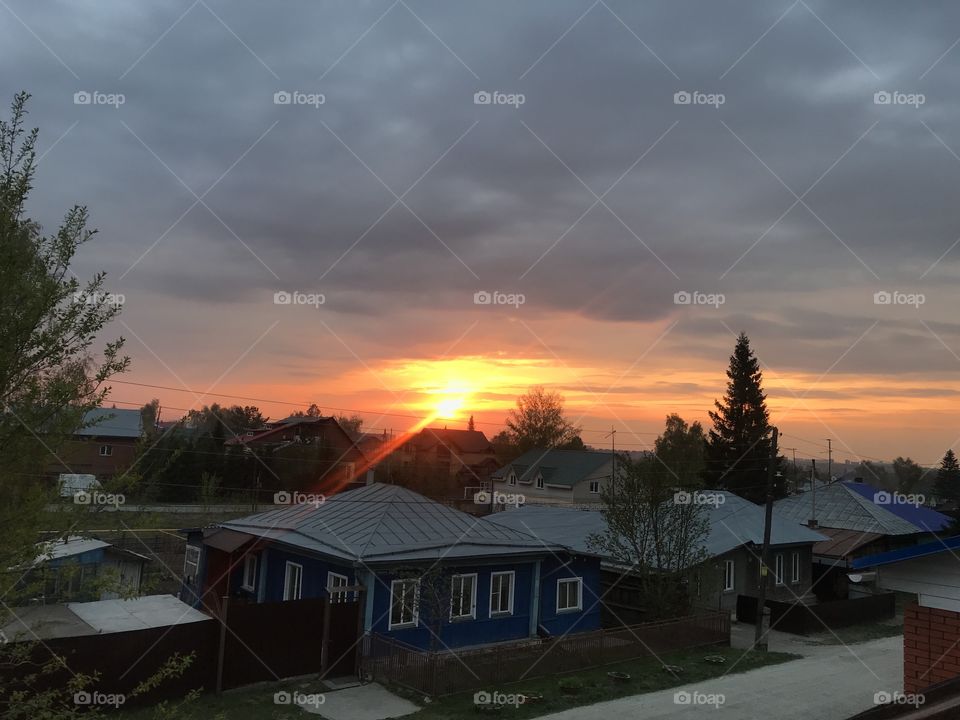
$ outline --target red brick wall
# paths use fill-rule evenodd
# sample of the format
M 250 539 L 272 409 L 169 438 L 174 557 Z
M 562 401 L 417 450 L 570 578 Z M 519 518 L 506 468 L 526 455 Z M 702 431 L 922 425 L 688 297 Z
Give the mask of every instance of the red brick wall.
M 912 603 L 905 608 L 904 623 L 904 693 L 916 693 L 942 681 L 960 677 L 960 613 L 923 607 Z

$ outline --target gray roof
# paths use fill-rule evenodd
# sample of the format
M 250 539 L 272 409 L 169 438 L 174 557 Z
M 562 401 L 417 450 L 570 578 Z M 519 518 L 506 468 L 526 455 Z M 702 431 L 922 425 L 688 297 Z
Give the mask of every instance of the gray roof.
M 816 488 L 816 520 L 820 526 L 887 535 L 899 535 L 914 534 L 926 530 L 887 508 L 874 503 L 868 496 L 875 489 L 863 483 L 851 483 L 838 482 Z M 798 523 L 807 523 L 813 516 L 813 490 L 785 498 L 775 502 L 776 511 Z
M 532 482 L 538 473 L 542 474 L 546 484 L 571 487 L 611 463 L 611 455 L 605 452 L 589 451 L 569 451 L 550 449 L 534 449 L 525 453 L 512 462 L 500 468 L 492 474 L 493 479 L 505 479 L 511 470 L 516 474 L 519 482 Z
M 141 434 L 141 417 L 140 410 L 136 409 L 96 408 L 86 413 L 83 420 L 84 427 L 77 431 L 75 435 L 94 437 L 113 437 L 138 438 Z
M 541 505 L 529 505 L 493 514 L 483 519 L 488 522 L 533 534 L 546 542 L 561 544 L 580 552 L 592 552 L 587 543 L 588 536 L 606 530 L 606 523 L 600 510 L 587 510 Z M 725 491 L 714 491 L 725 498 L 722 504 L 702 506 L 706 509 L 709 531 L 704 546 L 709 556 L 718 556 L 747 543 L 758 545 L 763 543 L 764 508 Z M 827 539 L 823 535 L 798 524 L 774 511 L 771 533 L 772 545 L 812 544 Z
M 307 504 L 287 506 L 223 523 L 222 527 L 347 561 L 369 563 L 391 563 L 449 558 L 530 555 L 542 555 L 564 549 L 560 546 L 547 545 L 526 533 L 482 522 L 477 518 L 434 501 L 400 486 L 375 483 L 355 490 L 340 493 L 317 505 Z

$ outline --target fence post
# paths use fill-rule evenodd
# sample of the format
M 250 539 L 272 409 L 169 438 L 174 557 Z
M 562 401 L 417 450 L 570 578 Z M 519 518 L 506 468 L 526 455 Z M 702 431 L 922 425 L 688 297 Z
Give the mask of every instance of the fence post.
M 216 692 L 221 694 L 223 687 L 223 678 L 227 621 L 227 617 L 229 597 L 225 596 L 222 602 L 220 617 L 220 627 L 217 671 Z

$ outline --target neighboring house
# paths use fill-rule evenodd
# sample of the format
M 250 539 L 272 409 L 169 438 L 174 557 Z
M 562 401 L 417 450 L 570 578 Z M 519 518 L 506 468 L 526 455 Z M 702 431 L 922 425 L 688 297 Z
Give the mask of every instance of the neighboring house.
M 423 428 L 420 432 L 412 436 L 398 448 L 394 462 L 402 469 L 414 472 L 432 472 L 439 476 L 455 480 L 458 487 L 478 486 L 487 481 L 498 465 L 493 446 L 482 431 L 441 428 Z
M 183 598 L 195 605 L 204 604 L 216 612 L 221 596 L 256 603 L 327 597 L 336 602 L 354 601 L 358 586 L 363 633 L 380 634 L 420 648 L 472 646 L 597 629 L 600 625 L 600 607 L 593 601 L 599 591 L 600 559 L 592 554 L 574 552 L 558 544 L 545 543 L 526 533 L 488 524 L 399 486 L 378 483 L 336 495 L 322 504 L 288 506 L 225 523 L 214 529 L 189 531 Z M 445 591 L 450 599 L 441 619 L 430 610 L 429 598 Z M 443 587 L 422 589 L 415 576 L 425 575 Z M 424 571 L 437 566 L 444 574 L 442 581 Z
M 916 594 L 916 604 L 907 605 L 904 611 L 904 693 L 918 693 L 939 682 L 960 677 L 960 561 L 957 554 L 960 550 L 960 535 L 855 559 L 852 563 L 854 580 L 874 584 L 878 590 L 903 592 Z
M 859 590 L 849 585 L 847 571 L 857 558 L 923 543 L 933 538 L 935 533 L 946 529 L 952 522 L 949 517 L 922 505 L 908 504 L 905 497 L 878 489 L 861 481 L 849 481 L 817 487 L 816 492 L 810 491 L 776 501 L 775 508 L 779 514 L 801 524 L 814 528 L 828 538 L 814 546 L 814 589 L 820 600 L 837 599 L 859 594 Z
M 41 543 L 38 547 L 38 555 L 31 568 L 20 581 L 21 586 L 28 586 L 37 582 L 40 595 L 37 599 L 40 604 L 113 599 L 127 592 L 136 593 L 140 590 L 144 567 L 149 560 L 146 556 L 127 550 L 121 549 L 99 539 L 72 536 L 67 539 L 49 543 Z
M 692 604 L 704 608 L 732 611 L 736 609 L 738 595 L 757 596 L 760 578 L 760 559 L 764 530 L 764 509 L 727 491 L 717 491 L 710 494 L 723 499 L 722 503 L 703 505 L 709 529 L 704 545 L 707 557 L 687 591 Z M 562 544 L 580 552 L 598 552 L 589 545 L 588 537 L 606 531 L 606 523 L 600 510 L 538 505 L 527 506 L 490 515 L 482 521 L 530 533 L 548 542 Z M 774 572 L 768 583 L 767 598 L 773 600 L 813 602 L 810 595 L 812 546 L 824 537 L 774 513 L 771 534 L 771 562 Z M 642 621 L 636 614 L 642 600 L 627 578 L 621 579 L 625 567 L 613 557 L 603 557 L 601 583 L 605 603 L 614 615 L 620 615 L 628 623 Z
M 611 479 L 613 458 L 610 453 L 591 451 L 569 451 L 549 449 L 535 449 L 525 453 L 512 462 L 496 470 L 492 475 L 493 491 L 509 495 L 523 495 L 527 504 L 550 504 L 596 506 L 600 504 L 600 491 Z
M 359 446 L 340 425 L 335 417 L 304 417 L 287 418 L 265 429 L 253 431 L 226 440 L 223 445 L 228 452 L 240 449 L 257 454 L 270 468 L 272 475 L 263 479 L 265 484 L 272 483 L 280 488 L 307 492 L 332 494 L 341 490 L 364 485 L 368 482 L 369 461 Z
M 83 421 L 84 427 L 76 432 L 72 436 L 51 460 L 47 469 L 48 474 L 55 478 L 63 476 L 94 476 L 98 481 L 108 479 L 126 470 L 135 460 L 136 445 L 142 434 L 140 409 L 97 408 L 87 413 Z

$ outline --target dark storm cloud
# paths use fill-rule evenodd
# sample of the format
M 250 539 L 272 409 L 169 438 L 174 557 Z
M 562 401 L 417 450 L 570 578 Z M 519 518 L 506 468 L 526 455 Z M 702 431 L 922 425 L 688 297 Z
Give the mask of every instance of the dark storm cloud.
M 568 2 L 490 3 L 417 2 L 242 4 L 212 1 L 137 8 L 122 2 L 80 6 L 11 1 L 0 25 L 0 96 L 24 87 L 34 93 L 31 120 L 43 128 L 43 149 L 68 132 L 43 160 L 33 213 L 49 225 L 74 201 L 88 204 L 103 235 L 82 255 L 83 269 L 107 267 L 117 288 L 156 304 L 171 296 L 209 307 L 267 304 L 276 289 L 320 289 L 337 319 L 363 316 L 388 344 L 422 323 L 399 321 L 398 313 L 432 312 L 437 338 L 462 326 L 474 290 L 497 288 L 525 293 L 527 317 L 567 313 L 616 322 L 659 320 L 678 313 L 672 294 L 680 289 L 726 293 L 726 324 L 762 336 L 779 363 L 811 370 L 827 366 L 877 318 L 885 321 L 847 359 L 850 369 L 908 373 L 918 347 L 944 372 L 955 362 L 920 324 L 904 328 L 872 306 L 823 308 L 822 298 L 854 288 L 863 296 L 899 286 L 949 300 L 960 248 L 921 278 L 960 235 L 954 190 L 960 182 L 959 154 L 957 49 L 929 70 L 960 33 L 960 7 L 928 2 L 922 11 L 896 3 L 607 3 Z M 678 350 L 707 356 L 729 345 L 728 332 L 712 318 L 684 318 L 675 331 Z M 122 92 L 127 101 L 118 108 L 74 105 L 78 90 Z M 525 94 L 520 108 L 473 104 L 477 90 Z M 678 90 L 724 94 L 719 108 L 673 104 Z M 879 89 L 926 95 L 920 107 L 873 104 Z M 320 107 L 273 104 L 274 92 L 324 93 Z M 949 321 L 930 303 L 929 323 Z M 892 352 L 887 344 L 901 340 L 910 348 Z

